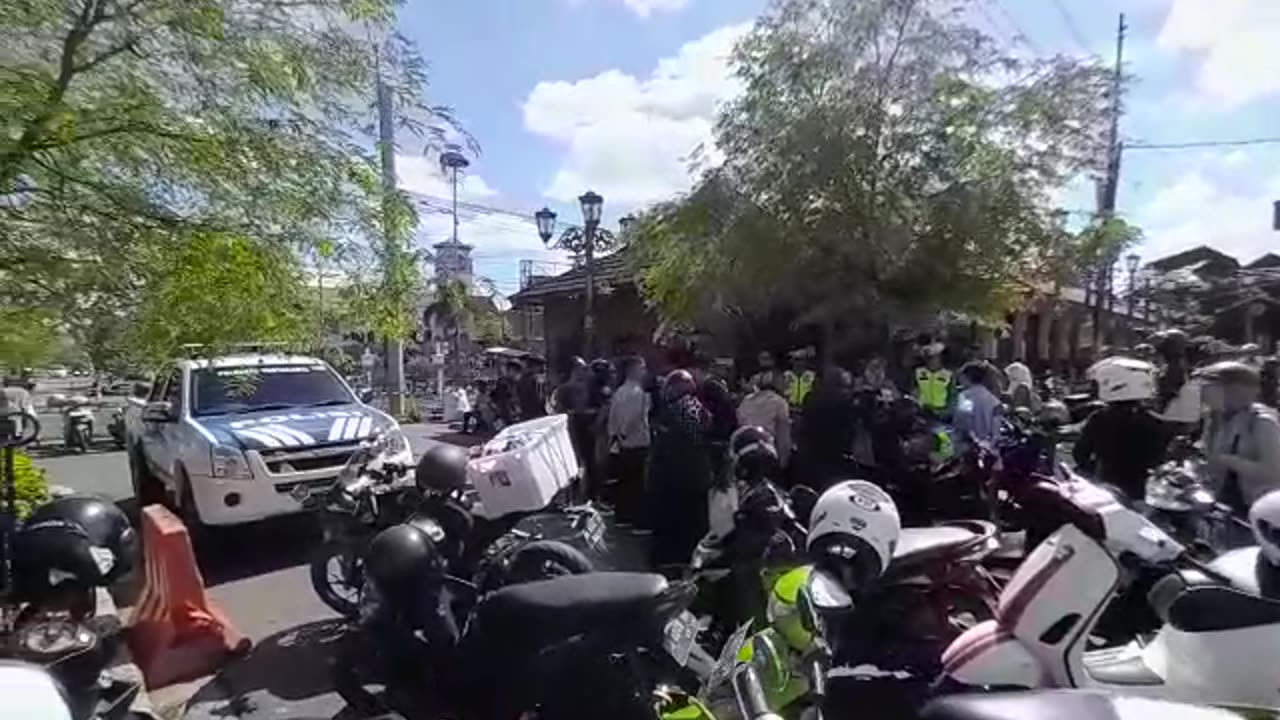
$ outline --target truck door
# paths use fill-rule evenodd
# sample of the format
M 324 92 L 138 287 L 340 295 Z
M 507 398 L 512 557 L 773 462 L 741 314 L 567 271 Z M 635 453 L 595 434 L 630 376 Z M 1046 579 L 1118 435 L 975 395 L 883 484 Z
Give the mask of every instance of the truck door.
M 167 371 L 160 381 L 153 386 L 149 402 L 166 401 L 172 403 L 173 413 L 169 422 L 147 422 L 144 444 L 144 452 L 153 470 L 170 488 L 174 489 L 173 475 L 176 445 L 172 442 L 181 419 L 182 374 L 180 369 L 175 367 Z

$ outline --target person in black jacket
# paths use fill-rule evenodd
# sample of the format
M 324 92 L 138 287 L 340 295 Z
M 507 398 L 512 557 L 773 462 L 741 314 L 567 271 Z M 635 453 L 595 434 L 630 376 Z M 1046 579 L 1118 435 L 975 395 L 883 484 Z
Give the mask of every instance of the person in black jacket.
M 1132 500 L 1145 500 L 1147 474 L 1164 461 L 1167 439 L 1165 427 L 1145 404 L 1156 396 L 1155 368 L 1150 363 L 1126 358 L 1111 358 L 1095 365 L 1091 372 L 1099 388 L 1099 398 L 1108 405 L 1088 418 L 1073 449 L 1073 458 L 1081 471 L 1121 490 Z

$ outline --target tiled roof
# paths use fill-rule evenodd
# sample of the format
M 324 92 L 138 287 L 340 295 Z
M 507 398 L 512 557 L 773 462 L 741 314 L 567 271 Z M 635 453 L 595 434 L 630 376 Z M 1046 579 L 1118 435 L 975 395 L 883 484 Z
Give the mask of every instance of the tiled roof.
M 536 302 L 548 297 L 576 295 L 585 289 L 585 267 L 577 267 L 556 276 L 536 279 L 527 287 L 509 298 L 513 304 Z M 634 274 L 629 262 L 630 254 L 622 250 L 597 259 L 593 262 L 596 284 L 607 282 L 614 285 L 634 283 Z

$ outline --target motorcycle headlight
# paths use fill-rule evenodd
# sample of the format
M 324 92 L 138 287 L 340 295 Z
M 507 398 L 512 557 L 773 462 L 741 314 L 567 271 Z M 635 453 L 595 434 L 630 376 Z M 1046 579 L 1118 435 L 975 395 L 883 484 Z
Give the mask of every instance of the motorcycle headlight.
M 213 445 L 211 449 L 211 474 L 217 478 L 242 479 L 249 479 L 251 475 L 243 453 L 237 448 L 221 445 Z

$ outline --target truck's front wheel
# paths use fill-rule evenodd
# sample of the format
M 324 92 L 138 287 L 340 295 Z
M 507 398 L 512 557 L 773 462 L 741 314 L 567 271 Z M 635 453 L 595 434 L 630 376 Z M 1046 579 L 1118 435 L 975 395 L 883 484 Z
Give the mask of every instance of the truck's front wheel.
M 202 521 L 195 501 L 190 478 L 184 470 L 178 469 L 177 479 L 180 484 L 180 493 L 178 513 L 188 531 L 192 544 L 197 550 L 209 548 L 212 543 L 212 529 Z
M 168 505 L 168 498 L 164 486 L 154 475 L 147 466 L 146 461 L 140 449 L 136 447 L 129 452 L 130 473 L 133 489 L 140 508 L 153 504 Z

